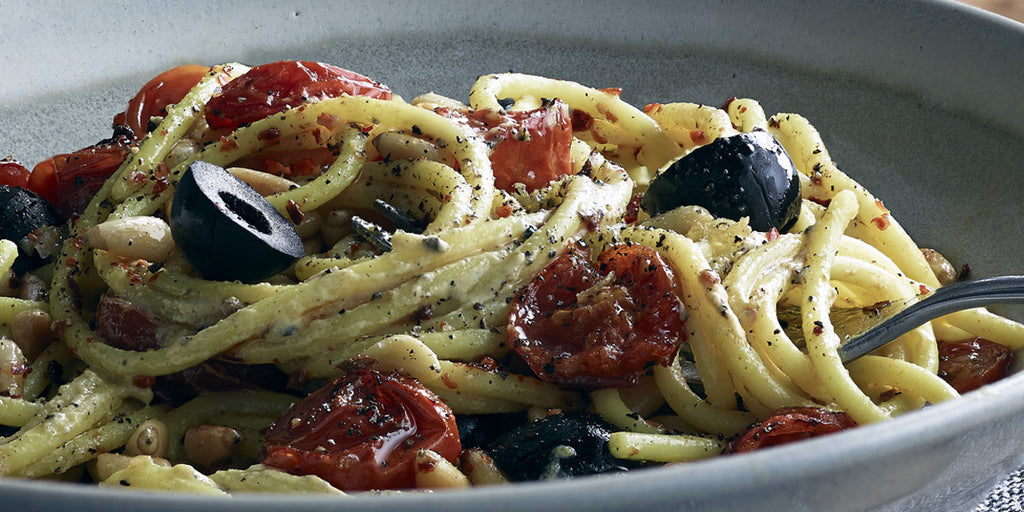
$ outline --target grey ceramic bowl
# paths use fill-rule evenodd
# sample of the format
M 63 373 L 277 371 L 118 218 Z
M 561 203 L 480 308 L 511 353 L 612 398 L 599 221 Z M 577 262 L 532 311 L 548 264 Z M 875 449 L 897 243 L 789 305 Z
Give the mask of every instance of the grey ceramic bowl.
M 635 104 L 683 100 L 719 105 L 732 96 L 757 97 L 769 112 L 801 112 L 817 125 L 838 164 L 880 197 L 921 245 L 937 248 L 956 261 L 969 262 L 976 275 L 1024 272 L 1021 173 L 1024 167 L 1024 26 L 953 3 L 914 1 L 807 1 L 517 2 L 273 2 L 127 2 L 123 5 L 80 2 L 3 6 L 4 27 L 0 34 L 0 152 L 32 163 L 50 154 L 88 145 L 107 135 L 111 117 L 146 79 L 175 64 L 237 61 L 252 64 L 287 58 L 323 60 L 373 76 L 407 97 L 430 90 L 464 99 L 476 75 L 511 70 L 573 80 L 599 87 L 622 86 L 624 98 Z M 1018 375 L 962 398 L 882 424 L 756 453 L 624 475 L 426 495 L 366 496 L 340 500 L 267 496 L 223 500 L 117 492 L 40 482 L 0 481 L 0 499 L 5 509 L 287 510 L 587 510 L 965 510 L 977 505 L 996 482 L 1024 461 L 1024 376 Z

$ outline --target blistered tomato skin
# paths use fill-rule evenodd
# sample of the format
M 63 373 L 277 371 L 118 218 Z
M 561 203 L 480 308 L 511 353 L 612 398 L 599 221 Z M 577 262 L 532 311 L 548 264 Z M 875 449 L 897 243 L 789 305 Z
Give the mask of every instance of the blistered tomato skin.
M 19 162 L 10 158 L 5 158 L 0 161 L 0 185 L 5 185 L 15 187 L 27 188 L 30 176 L 30 171 Z
M 856 423 L 844 412 L 837 412 L 815 407 L 789 407 L 776 410 L 765 420 L 754 425 L 731 441 L 726 449 L 726 453 L 742 453 L 837 432 L 855 427 Z
M 652 216 L 686 205 L 702 206 L 715 216 L 737 220 L 748 216 L 752 228 L 766 233 L 774 228 L 785 233 L 797 220 L 800 208 L 800 184 L 794 163 L 780 143 L 768 131 L 757 131 L 719 138 L 704 146 L 699 147 L 672 164 L 652 181 L 641 203 L 643 210 Z
M 570 151 L 572 136 L 572 125 L 568 106 L 560 100 L 554 100 L 537 109 L 526 111 L 513 111 L 496 113 L 482 110 L 473 111 L 468 114 L 471 126 L 479 130 L 492 147 L 490 158 L 493 166 L 496 188 L 512 192 L 516 183 L 521 183 L 531 192 L 548 186 L 552 182 L 572 173 L 572 165 Z
M 1009 347 L 981 338 L 973 338 L 960 341 L 942 341 L 938 342 L 939 356 L 939 375 L 960 393 L 965 393 L 999 380 L 1007 375 L 1015 354 Z
M 685 337 L 684 310 L 672 269 L 655 250 L 638 244 L 618 244 L 603 251 L 595 264 L 583 250 L 569 250 L 546 267 L 512 301 L 506 336 L 509 345 L 524 359 L 539 378 L 569 388 L 594 389 L 632 385 L 650 366 L 670 364 Z
M 206 107 L 206 118 L 209 125 L 216 129 L 234 129 L 241 125 L 251 123 L 291 107 L 297 107 L 307 102 L 340 96 L 344 94 L 387 100 L 391 99 L 391 92 L 387 87 L 360 74 L 327 64 L 303 61 L 281 61 L 252 67 L 248 72 L 225 85 L 221 94 L 214 96 Z
M 81 214 L 109 177 L 113 175 L 129 155 L 129 141 L 125 138 L 118 138 L 67 154 L 59 154 L 41 162 L 35 166 L 29 181 L 29 188 L 52 203 L 64 219 L 72 219 Z
M 344 491 L 396 489 L 407 489 L 415 486 L 415 455 L 419 449 L 433 450 L 453 463 L 460 456 L 461 446 L 454 414 L 441 400 L 413 379 L 396 373 L 384 373 L 366 368 L 352 369 L 299 402 L 265 431 L 265 453 L 261 463 L 294 474 L 315 474 Z
M 166 105 L 178 103 L 205 75 L 211 68 L 199 65 L 183 65 L 164 71 L 145 84 L 129 102 L 125 111 L 115 118 L 115 124 L 123 124 L 129 127 L 136 137 L 141 137 L 149 131 L 149 124 L 152 117 L 165 115 Z

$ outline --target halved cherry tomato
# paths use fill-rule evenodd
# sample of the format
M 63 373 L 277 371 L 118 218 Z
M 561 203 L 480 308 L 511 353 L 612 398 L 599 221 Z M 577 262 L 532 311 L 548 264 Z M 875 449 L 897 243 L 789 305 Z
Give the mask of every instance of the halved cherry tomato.
M 0 161 L 0 185 L 6 185 L 14 187 L 27 188 L 31 172 L 18 161 L 11 158 L 5 158 Z
M 572 125 L 568 107 L 562 100 L 555 99 L 535 110 L 501 112 L 487 109 L 460 111 L 441 109 L 438 113 L 452 117 L 464 117 L 470 126 L 482 135 L 492 148 L 490 157 L 497 187 L 512 192 L 516 183 L 524 183 L 528 192 L 543 188 L 552 182 L 572 173 L 571 153 Z
M 178 103 L 202 78 L 211 68 L 199 65 L 183 65 L 164 71 L 145 84 L 129 102 L 125 111 L 115 116 L 114 125 L 127 125 L 136 137 L 140 137 L 148 132 L 148 127 L 151 117 L 166 115 L 165 107 L 170 104 Z
M 129 152 L 127 140 L 121 139 L 114 141 L 110 141 L 86 148 L 73 153 L 56 155 L 36 165 L 29 181 L 29 189 L 51 202 L 62 216 L 67 219 L 81 214 L 103 184 L 123 163 Z
M 686 337 L 682 303 L 672 269 L 654 249 L 636 244 L 619 244 L 602 251 L 595 266 L 583 250 L 569 250 L 546 267 L 512 301 L 506 336 L 509 343 L 541 379 L 567 387 L 589 389 L 630 385 L 653 364 L 670 364 Z
M 389 100 L 392 94 L 387 87 L 360 74 L 327 64 L 303 61 L 281 61 L 253 67 L 244 75 L 233 80 L 224 86 L 221 94 L 214 97 L 207 105 L 206 118 L 210 127 L 234 129 L 242 124 L 251 123 L 288 108 L 298 106 L 306 102 L 340 96 L 344 94 Z
M 57 182 L 55 165 L 53 157 L 40 162 L 34 166 L 28 181 L 27 188 L 46 200 L 51 204 L 56 204 L 57 200 Z
M 815 407 L 789 407 L 778 409 L 763 421 L 754 425 L 729 442 L 726 453 L 740 453 L 828 434 L 855 427 L 856 423 L 844 412 L 837 412 Z
M 454 462 L 462 450 L 454 414 L 439 398 L 412 378 L 396 373 L 384 373 L 365 367 L 351 369 L 299 402 L 265 431 L 265 455 L 261 463 L 297 475 L 316 474 L 341 490 L 399 489 L 414 487 L 414 458 L 419 449 L 429 449 Z
M 1015 353 L 1008 347 L 979 337 L 956 342 L 940 341 L 938 345 L 939 351 L 939 375 L 959 392 L 964 393 L 996 381 L 1006 376 Z

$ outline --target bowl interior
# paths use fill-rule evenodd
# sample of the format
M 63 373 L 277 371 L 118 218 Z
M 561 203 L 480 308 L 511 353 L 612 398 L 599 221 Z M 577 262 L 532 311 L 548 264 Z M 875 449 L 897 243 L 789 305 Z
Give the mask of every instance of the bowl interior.
M 875 3 L 853 6 L 840 2 L 713 3 L 648 2 L 625 10 L 611 1 L 572 6 L 535 2 L 510 6 L 472 2 L 336 4 L 325 10 L 266 2 L 219 4 L 200 14 L 182 4 L 105 6 L 107 13 L 86 2 L 68 7 L 79 22 L 95 24 L 96 31 L 86 35 L 30 6 L 12 9 L 21 23 L 0 35 L 0 67 L 23 79 L 0 82 L 0 151 L 30 164 L 52 154 L 86 146 L 108 135 L 110 119 L 142 83 L 163 69 L 183 62 L 252 64 L 283 59 L 321 60 L 364 73 L 385 83 L 406 98 L 432 91 L 463 100 L 477 75 L 510 70 L 571 80 L 598 87 L 622 87 L 624 99 L 638 106 L 653 102 L 686 101 L 719 105 L 732 96 L 757 98 L 768 113 L 795 111 L 817 126 L 838 166 L 876 194 L 920 245 L 940 250 L 957 265 L 967 262 L 976 276 L 1023 272 L 1024 226 L 1017 219 L 1024 187 L 1018 176 L 1024 156 L 1024 66 L 1006 66 L 1005 48 L 1024 48 L 1024 26 L 999 21 L 948 2 Z M 810 509 L 831 503 L 833 509 L 960 507 L 978 502 L 993 482 L 1023 460 L 1024 444 L 1008 427 L 1024 421 L 1024 376 L 1019 375 L 993 387 L 896 421 L 768 452 L 628 475 L 624 478 L 595 478 L 439 495 L 370 497 L 347 502 L 361 508 L 477 508 L 483 499 L 492 509 L 555 508 L 568 504 L 603 510 L 643 505 L 737 510 L 786 503 Z M 172 508 L 187 503 L 202 509 L 224 505 L 177 496 L 118 495 L 92 489 L 0 480 L 0 495 L 29 507 L 46 499 L 97 507 L 105 502 Z M 323 507 L 324 501 L 276 498 L 233 500 L 228 508 Z M 17 51 L 26 40 L 40 41 L 37 54 Z

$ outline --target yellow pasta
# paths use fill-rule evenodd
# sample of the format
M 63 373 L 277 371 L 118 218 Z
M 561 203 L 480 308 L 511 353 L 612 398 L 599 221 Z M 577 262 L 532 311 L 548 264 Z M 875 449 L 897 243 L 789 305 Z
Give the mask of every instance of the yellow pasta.
M 365 433 L 332 415 L 333 404 L 302 405 L 320 390 L 343 396 L 342 380 L 372 367 L 377 380 L 408 379 L 456 423 L 476 421 L 477 415 L 535 427 L 539 418 L 595 418 L 609 433 L 602 441 L 616 464 L 648 466 L 695 461 L 729 452 L 739 435 L 790 410 L 815 410 L 867 425 L 960 395 L 941 375 L 939 342 L 981 337 L 1017 350 L 1024 345 L 1024 325 L 983 310 L 964 311 L 925 325 L 866 357 L 844 364 L 839 357 L 841 315 L 884 301 L 910 300 L 941 285 L 923 254 L 879 199 L 838 168 L 809 120 L 796 114 L 768 115 L 756 100 L 738 97 L 720 108 L 677 100 L 640 109 L 623 101 L 616 90 L 521 74 L 484 74 L 468 91 L 468 103 L 431 94 L 407 103 L 398 98 L 306 93 L 269 115 L 229 128 L 210 126 L 213 103 L 251 69 L 238 63 L 215 66 L 153 122 L 156 128 L 131 143 L 130 154 L 68 228 L 60 254 L 31 276 L 49 280 L 49 300 L 19 297 L 14 289 L 0 288 L 0 308 L 0 477 L 36 478 L 87 467 L 99 485 L 217 495 L 245 492 L 344 494 L 329 474 L 266 465 L 273 431 L 312 424 L 350 433 L 325 436 L 313 450 L 318 457 Z M 266 202 L 295 232 L 303 254 L 272 276 L 253 280 L 207 280 L 180 240 L 165 243 L 138 231 L 171 229 L 195 162 L 235 168 L 234 175 L 267 185 Z M 670 290 L 657 303 L 679 306 L 668 357 L 649 357 L 634 375 L 607 377 L 629 358 L 604 345 L 578 380 L 560 380 L 557 364 L 576 356 L 569 348 L 537 366 L 527 353 L 536 341 L 523 334 L 536 325 L 561 325 L 563 338 L 576 336 L 573 326 L 591 326 L 580 353 L 605 336 L 627 308 L 609 301 L 627 288 L 625 272 L 603 272 L 578 290 L 567 275 L 548 277 L 547 287 L 572 298 L 520 321 L 509 320 L 532 305 L 531 289 L 570 254 L 598 267 L 602 252 L 641 246 L 668 269 Z M 788 232 L 754 230 L 750 218 L 718 218 L 706 206 L 684 205 L 666 212 L 637 211 L 636 201 L 672 164 L 709 144 L 753 131 L 771 133 L 793 160 L 801 189 Z M 453 456 L 442 447 L 414 448 L 405 486 L 432 489 L 501 484 L 519 478 L 492 455 L 505 441 L 492 439 L 472 446 L 466 437 Z M 52 343 L 42 351 L 20 346 L 27 311 L 53 316 Z M 574 447 L 557 445 L 535 463 L 540 474 L 558 474 L 577 453 Z M 9 276 L 19 252 L 18 241 L 0 240 L 0 277 Z M 361 442 L 411 446 L 421 437 L 369 432 Z M 495 185 L 510 172 L 502 146 L 527 162 L 504 190 Z M 117 330 L 149 329 L 143 347 L 121 342 Z M 262 180 L 255 163 L 266 159 L 288 175 Z M 390 469 L 372 457 L 357 463 L 378 477 Z M 222 457 L 195 456 L 218 441 Z M 373 420 L 388 425 L 398 413 L 390 409 Z M 574 119 L 556 119 L 554 104 L 568 109 Z M 234 251 L 227 240 L 215 239 L 221 251 Z M 560 170 L 547 177 L 546 157 Z M 550 147 L 525 146 L 561 138 Z M 159 444 L 160 453 L 135 453 Z M 250 230 L 263 229 L 249 216 Z

